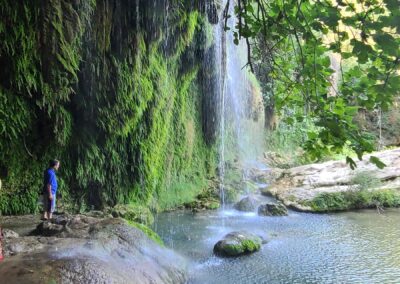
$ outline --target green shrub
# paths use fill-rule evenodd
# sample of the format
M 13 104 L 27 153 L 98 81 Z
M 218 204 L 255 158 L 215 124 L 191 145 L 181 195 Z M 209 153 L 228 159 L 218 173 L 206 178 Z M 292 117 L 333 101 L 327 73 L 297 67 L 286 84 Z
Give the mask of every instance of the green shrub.
M 361 172 L 357 172 L 353 178 L 351 180 L 351 184 L 359 186 L 358 187 L 358 189 L 362 190 L 366 190 L 376 188 L 380 186 L 382 184 L 379 178 L 376 177 L 373 172 L 365 171 Z
M 385 207 L 396 207 L 400 206 L 400 195 L 398 191 L 396 191 L 388 189 L 386 189 L 382 190 L 376 191 L 372 193 L 372 202 L 376 204 L 377 205 Z
M 382 190 L 352 190 L 343 192 L 325 193 L 318 194 L 315 198 L 304 203 L 304 205 L 309 206 L 316 212 L 321 212 L 338 211 L 351 209 L 372 208 L 377 206 L 390 207 L 400 207 L 400 193 L 398 190 L 390 189 L 384 189 Z

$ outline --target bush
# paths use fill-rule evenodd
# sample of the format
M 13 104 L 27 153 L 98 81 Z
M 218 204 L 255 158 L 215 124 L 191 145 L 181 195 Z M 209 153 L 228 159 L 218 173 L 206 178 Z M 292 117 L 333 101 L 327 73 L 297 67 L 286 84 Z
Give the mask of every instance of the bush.
M 355 176 L 351 179 L 351 184 L 356 185 L 358 185 L 358 189 L 362 190 L 366 190 L 376 188 L 380 186 L 382 184 L 379 178 L 378 178 L 371 172 L 364 171 L 362 172 L 357 172 Z
M 379 206 L 388 207 L 400 207 L 400 194 L 398 190 L 390 189 L 384 189 L 382 190 L 354 190 L 342 192 L 326 193 L 322 193 L 318 195 L 313 199 L 304 203 L 304 205 L 309 206 L 316 212 L 321 212 L 338 211 L 352 209 L 371 208 Z

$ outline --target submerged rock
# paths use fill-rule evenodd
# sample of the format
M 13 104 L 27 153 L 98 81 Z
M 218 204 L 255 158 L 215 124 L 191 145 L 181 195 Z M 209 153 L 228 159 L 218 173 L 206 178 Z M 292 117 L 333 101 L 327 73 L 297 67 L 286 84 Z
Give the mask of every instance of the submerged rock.
M 254 211 L 257 207 L 257 201 L 254 197 L 250 196 L 244 198 L 234 205 L 234 208 L 237 210 L 246 212 L 250 212 Z
M 214 247 L 214 253 L 219 256 L 230 257 L 239 256 L 245 254 L 249 254 L 259 250 L 261 248 L 262 240 L 260 237 L 253 234 L 242 231 L 232 232 L 224 236 L 224 238 L 216 243 Z
M 101 219 L 80 215 L 66 216 L 52 222 L 45 222 L 39 225 L 35 232 L 35 235 L 20 237 L 5 238 L 4 245 L 5 258 L 0 267 L 0 274 L 2 279 L 7 279 L 7 283 L 125 283 L 183 283 L 187 281 L 185 265 L 183 258 L 171 251 L 159 245 L 149 238 L 140 230 L 128 225 L 123 219 Z
M 279 203 L 276 204 L 272 203 L 268 203 L 266 204 L 260 205 L 258 209 L 258 215 L 263 216 L 284 216 L 288 215 L 288 213 L 287 209 L 283 204 Z

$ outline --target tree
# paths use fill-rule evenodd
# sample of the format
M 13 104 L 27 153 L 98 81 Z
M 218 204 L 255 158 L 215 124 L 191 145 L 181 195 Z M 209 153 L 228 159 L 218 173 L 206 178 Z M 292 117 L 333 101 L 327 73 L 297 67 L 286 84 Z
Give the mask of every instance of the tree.
M 238 20 L 233 32 L 236 45 L 242 38 L 246 41 L 248 48 L 248 65 L 252 71 L 257 66 L 268 66 L 265 69 L 272 81 L 271 95 L 279 112 L 287 106 L 297 111 L 288 121 L 295 119 L 301 121 L 305 116 L 314 119 L 319 131 L 308 132 L 308 141 L 303 146 L 311 156 L 317 159 L 329 151 L 340 152 L 347 144 L 361 159 L 364 152 L 371 152 L 374 146 L 368 136 L 360 131 L 353 121 L 354 116 L 360 108 L 371 110 L 377 108 L 384 110 L 389 108 L 400 87 L 399 65 L 400 61 L 400 0 L 238 0 L 235 4 L 228 0 L 224 11 L 229 11 L 229 5 L 235 5 L 234 13 Z M 331 78 L 334 73 L 329 56 L 333 54 L 338 55 L 340 77 L 338 86 L 333 86 Z M 373 156 L 370 161 L 381 168 L 385 165 Z M 356 163 L 348 156 L 347 163 L 354 169 Z M 226 12 L 226 18 L 233 16 Z

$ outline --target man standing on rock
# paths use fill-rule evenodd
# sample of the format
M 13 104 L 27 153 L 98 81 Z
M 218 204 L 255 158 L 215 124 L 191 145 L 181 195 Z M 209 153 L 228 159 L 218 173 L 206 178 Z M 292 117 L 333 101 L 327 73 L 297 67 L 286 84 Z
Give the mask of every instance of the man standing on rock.
M 56 195 L 58 186 L 56 176 L 56 171 L 59 169 L 60 163 L 58 160 L 51 160 L 49 163 L 49 168 L 45 170 L 44 175 L 44 185 L 43 189 L 44 195 L 43 202 L 44 200 L 44 219 L 47 220 L 51 219 L 56 205 Z

